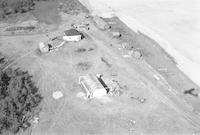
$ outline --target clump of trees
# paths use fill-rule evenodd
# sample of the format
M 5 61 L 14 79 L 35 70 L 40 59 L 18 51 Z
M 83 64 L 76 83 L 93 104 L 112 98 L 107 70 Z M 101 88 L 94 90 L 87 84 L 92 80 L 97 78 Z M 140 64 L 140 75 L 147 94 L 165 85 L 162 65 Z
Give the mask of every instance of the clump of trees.
M 73 15 L 75 15 L 81 12 L 81 11 L 88 12 L 88 10 L 77 0 L 65 0 L 65 2 L 64 3 L 60 3 L 59 7 L 58 8 L 65 13 Z
M 14 70 L 10 68 L 4 71 L 0 71 L 0 134 L 9 133 L 16 133 L 20 131 L 26 130 L 27 128 L 31 126 L 31 120 L 32 120 L 34 116 L 38 114 L 40 109 L 39 105 L 41 102 L 43 98 L 40 94 L 37 87 L 34 84 L 31 79 L 33 77 L 28 74 L 28 72 L 20 71 L 22 70 L 18 69 Z
M 8 15 L 14 13 L 23 13 L 28 11 L 32 9 L 33 9 L 34 4 L 34 0 L 1 0 L 0 3 L 0 8 L 1 8 L 4 15 Z
M 42 1 L 40 0 L 0 0 L 0 17 L 4 17 L 11 14 L 18 13 L 24 13 L 33 9 L 34 9 L 34 1 Z

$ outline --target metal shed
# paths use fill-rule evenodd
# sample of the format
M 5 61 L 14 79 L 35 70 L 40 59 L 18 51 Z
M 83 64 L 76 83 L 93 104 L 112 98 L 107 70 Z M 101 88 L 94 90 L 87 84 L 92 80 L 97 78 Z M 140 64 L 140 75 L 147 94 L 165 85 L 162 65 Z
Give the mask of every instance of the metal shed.
M 79 79 L 79 84 L 84 88 L 87 98 L 100 98 L 105 95 L 107 94 L 107 92 L 103 85 L 100 83 L 96 76 L 92 76 L 91 74 L 88 74 L 84 76 L 80 76 Z

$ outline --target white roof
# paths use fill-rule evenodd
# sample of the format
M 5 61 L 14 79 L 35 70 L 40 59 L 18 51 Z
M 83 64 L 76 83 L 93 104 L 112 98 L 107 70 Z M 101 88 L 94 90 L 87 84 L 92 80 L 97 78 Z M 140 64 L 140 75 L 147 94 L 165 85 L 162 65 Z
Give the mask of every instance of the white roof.
M 88 91 L 93 93 L 95 91 L 101 89 L 105 89 L 101 83 L 100 83 L 98 79 L 90 74 L 89 74 L 85 76 L 81 76 L 79 82 L 79 83 L 83 83 L 87 89 Z

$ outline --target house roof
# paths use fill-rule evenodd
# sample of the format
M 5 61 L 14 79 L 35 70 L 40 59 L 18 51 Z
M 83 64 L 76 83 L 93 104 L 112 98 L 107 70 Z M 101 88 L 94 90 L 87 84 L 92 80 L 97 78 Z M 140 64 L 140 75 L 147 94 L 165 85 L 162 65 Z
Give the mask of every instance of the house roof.
M 75 29 L 71 29 L 64 31 L 64 34 L 67 36 L 72 36 L 81 35 L 81 33 Z

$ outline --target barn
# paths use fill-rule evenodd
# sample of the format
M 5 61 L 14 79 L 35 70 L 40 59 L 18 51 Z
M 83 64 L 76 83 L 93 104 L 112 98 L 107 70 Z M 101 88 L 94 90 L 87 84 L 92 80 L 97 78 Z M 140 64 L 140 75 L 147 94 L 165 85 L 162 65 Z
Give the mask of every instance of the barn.
M 81 40 L 82 38 L 83 40 L 83 34 L 78 31 L 75 29 L 71 29 L 64 31 L 63 41 L 64 40 L 70 42 L 77 42 Z

